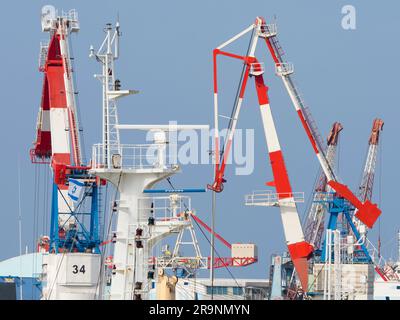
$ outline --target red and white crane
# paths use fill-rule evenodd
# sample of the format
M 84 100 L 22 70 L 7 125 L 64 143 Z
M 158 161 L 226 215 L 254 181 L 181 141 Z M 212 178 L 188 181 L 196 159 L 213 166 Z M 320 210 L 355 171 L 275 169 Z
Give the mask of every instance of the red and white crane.
M 216 157 L 215 180 L 213 184 L 207 187 L 216 192 L 221 192 L 223 188 L 225 168 L 231 147 L 247 83 L 249 77 L 254 77 L 255 83 L 261 114 L 274 180 L 267 184 L 276 188 L 276 203 L 280 208 L 286 242 L 301 283 L 306 292 L 308 284 L 308 270 L 307 259 L 313 251 L 312 246 L 304 240 L 304 236 L 297 210 L 296 203 L 288 175 L 277 133 L 275 127 L 269 103 L 268 88 L 265 84 L 263 77 L 264 69 L 263 64 L 256 59 L 255 54 L 258 38 L 267 38 L 264 20 L 258 17 L 253 24 L 215 49 L 213 53 L 214 67 L 214 95 L 215 129 L 215 153 Z M 234 105 L 232 112 L 232 116 L 229 122 L 227 134 L 224 145 L 220 153 L 218 130 L 218 94 L 217 71 L 217 57 L 221 55 L 241 60 L 244 64 L 241 78 Z M 251 31 L 251 37 L 249 46 L 246 55 L 242 56 L 224 51 L 222 49 L 243 36 Z
M 268 25 L 264 23 L 263 28 L 266 35 L 265 40 L 276 67 L 276 74 L 281 77 L 294 107 L 305 130 L 315 153 L 320 163 L 322 169 L 327 179 L 327 183 L 335 192 L 349 201 L 357 210 L 355 217 L 371 229 L 381 213 L 380 209 L 368 199 L 362 201 L 356 197 L 350 189 L 345 185 L 340 183 L 323 150 L 323 145 L 322 140 L 315 122 L 313 119 L 309 110 L 305 105 L 293 80 L 292 75 L 294 71 L 293 64 L 286 62 L 283 58 L 283 50 L 277 38 L 276 25 L 272 24 Z
M 67 201 L 68 186 L 65 177 L 67 167 L 73 166 L 78 167 L 82 166 L 82 160 L 78 120 L 77 115 L 73 74 L 69 49 L 69 37 L 71 33 L 79 31 L 79 24 L 76 11 L 72 10 L 64 15 L 58 15 L 57 11 L 51 6 L 44 6 L 42 13 L 42 31 L 50 33 L 50 39 L 48 44 L 41 44 L 39 70 L 44 73 L 42 96 L 36 130 L 36 139 L 30 152 L 32 163 L 50 163 L 53 170 L 54 182 L 58 188 L 58 208 L 60 213 L 69 213 L 73 204 Z M 74 219 L 68 214 L 59 214 L 59 224 L 65 228 L 74 223 Z
M 101 266 L 101 256 L 98 248 L 99 236 L 98 208 L 99 204 L 97 180 L 88 173 L 89 167 L 83 166 L 78 118 L 76 105 L 72 61 L 69 40 L 72 33 L 79 31 L 79 24 L 77 12 L 73 9 L 66 12 L 56 10 L 53 6 L 43 6 L 41 15 L 42 31 L 49 33 L 49 44 L 41 44 L 39 68 L 44 75 L 42 94 L 36 130 L 36 139 L 30 154 L 33 163 L 50 163 L 53 175 L 51 204 L 50 235 L 46 240 L 49 244 L 49 253 L 43 256 L 43 282 L 42 299 L 48 300 L 92 299 L 97 297 L 99 293 L 97 280 Z
M 325 174 L 321 172 L 316 185 L 314 196 L 314 201 L 313 201 L 305 222 L 305 239 L 315 248 L 320 248 L 322 238 L 324 231 L 326 207 L 320 200 L 321 192 L 324 193 L 328 192 L 330 188 L 327 184 L 327 180 Z M 327 140 L 326 157 L 331 167 L 334 167 L 339 136 L 339 134 L 343 128 L 339 122 L 335 122 L 332 127 Z
M 369 144 L 367 156 L 365 162 L 364 168 L 361 181 L 358 192 L 358 198 L 362 201 L 372 200 L 373 185 L 374 183 L 375 170 L 377 159 L 379 141 L 380 137 L 380 133 L 383 129 L 384 121 L 378 118 L 374 119 L 368 144 Z M 353 217 L 353 221 L 358 230 L 362 235 L 366 233 L 365 227 L 362 222 L 358 220 Z M 354 216 L 357 216 L 357 209 L 354 214 Z

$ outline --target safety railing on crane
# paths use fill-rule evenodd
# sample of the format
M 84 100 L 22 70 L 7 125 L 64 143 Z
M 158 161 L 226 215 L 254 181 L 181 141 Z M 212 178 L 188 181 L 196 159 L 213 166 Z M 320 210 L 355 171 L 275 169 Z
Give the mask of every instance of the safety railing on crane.
M 75 32 L 79 31 L 80 27 L 79 25 L 78 14 L 76 9 L 72 9 L 66 12 L 62 11 L 61 13 L 61 17 L 66 20 L 68 21 L 71 32 Z
M 268 191 L 254 191 L 253 193 L 245 196 L 245 205 L 252 206 L 276 206 L 300 202 L 304 202 L 304 192 L 282 193 L 276 193 Z
M 285 76 L 293 73 L 294 71 L 294 67 L 293 63 L 290 63 L 286 62 L 284 63 L 277 63 L 275 66 L 275 71 L 278 76 Z
M 277 35 L 277 25 L 274 23 L 270 24 L 261 24 L 260 29 L 260 36 L 263 37 L 272 37 Z
M 39 63 L 39 69 L 42 73 L 45 69 L 45 67 L 48 53 L 49 43 L 48 41 L 44 41 L 40 42 Z

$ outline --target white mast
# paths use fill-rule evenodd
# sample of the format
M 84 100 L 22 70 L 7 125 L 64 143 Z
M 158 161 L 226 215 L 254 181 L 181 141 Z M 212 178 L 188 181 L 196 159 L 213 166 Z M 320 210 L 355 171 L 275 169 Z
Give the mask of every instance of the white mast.
M 94 75 L 101 81 L 103 89 L 103 122 L 102 143 L 103 147 L 102 154 L 102 161 L 106 168 L 111 169 L 112 154 L 121 154 L 119 131 L 117 127 L 118 123 L 118 116 L 116 99 L 120 97 L 136 93 L 139 91 L 131 90 L 120 90 L 120 81 L 115 76 L 114 61 L 119 58 L 119 38 L 121 35 L 119 22 L 117 22 L 114 29 L 110 23 L 107 23 L 105 28 L 106 36 L 98 52 L 95 55 L 93 45 L 90 49 L 90 57 L 95 57 L 97 61 L 101 63 L 102 67 L 102 75 Z

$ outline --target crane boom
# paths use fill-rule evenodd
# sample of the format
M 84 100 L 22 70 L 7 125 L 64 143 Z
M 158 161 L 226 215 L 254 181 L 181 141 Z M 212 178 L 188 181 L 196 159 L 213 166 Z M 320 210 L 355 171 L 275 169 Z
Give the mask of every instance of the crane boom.
M 315 190 L 314 196 L 314 200 L 312 204 L 309 212 L 306 219 L 305 224 L 305 239 L 315 248 L 319 248 L 320 246 L 324 230 L 324 222 L 326 207 L 321 201 L 318 201 L 321 196 L 321 192 L 323 193 L 328 192 L 330 188 L 327 184 L 327 180 L 325 175 L 322 171 L 318 180 Z M 335 160 L 338 141 L 340 131 L 344 128 L 342 126 L 339 122 L 335 122 L 333 125 L 327 140 L 326 156 L 329 163 L 331 167 L 334 167 Z
M 378 151 L 378 147 L 379 143 L 380 133 L 383 129 L 384 122 L 380 119 L 374 119 L 371 134 L 369 140 L 369 147 L 367 156 L 364 168 L 362 179 L 359 189 L 359 198 L 363 201 L 372 199 L 372 195 L 374 179 L 375 169 Z
M 323 149 L 323 145 L 322 140 L 315 122 L 312 117 L 310 110 L 306 107 L 302 98 L 291 76 L 294 71 L 293 65 L 286 62 L 283 58 L 283 50 L 278 40 L 276 32 L 272 33 L 267 31 L 265 40 L 276 67 L 276 74 L 282 78 L 285 87 L 312 146 L 327 180 L 328 185 L 335 190 L 337 194 L 348 200 L 353 205 L 358 209 L 356 217 L 371 229 L 381 213 L 380 209 L 368 199 L 362 203 L 347 186 L 339 182 L 333 169 L 329 163 Z M 268 30 L 269 26 L 264 24 L 263 28 Z

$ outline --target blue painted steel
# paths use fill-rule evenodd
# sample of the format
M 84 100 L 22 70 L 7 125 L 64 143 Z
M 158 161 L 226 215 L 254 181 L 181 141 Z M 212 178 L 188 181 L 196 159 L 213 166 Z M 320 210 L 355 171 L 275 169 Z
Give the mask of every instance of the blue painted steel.
M 336 230 L 337 228 L 339 214 L 343 214 L 347 212 L 348 213 L 354 209 L 346 199 L 339 197 L 337 197 L 335 193 L 326 193 L 326 200 L 318 201 L 327 205 L 329 214 L 330 214 L 328 222 L 327 229 Z M 326 240 L 323 240 L 321 256 L 321 261 L 326 262 Z M 346 230 L 341 230 L 342 234 L 346 232 Z
M 320 201 L 326 203 L 330 215 L 327 228 L 333 230 L 337 230 L 337 223 L 339 214 L 343 214 L 355 237 L 357 241 L 361 241 L 361 237 L 351 218 L 350 212 L 355 210 L 348 201 L 343 198 L 338 197 L 332 192 L 332 198 L 328 200 Z M 368 250 L 364 244 L 360 244 L 361 250 L 359 251 L 362 255 L 358 255 L 354 258 L 357 262 L 366 263 L 373 263 L 373 261 L 368 251 Z M 321 260 L 326 262 L 326 242 L 324 239 L 323 246 L 321 256 Z M 347 234 L 347 229 L 342 227 L 341 231 L 343 234 Z M 326 198 L 330 198 L 329 196 Z
M 37 278 L 25 277 L 21 277 L 23 278 L 13 276 L 11 277 L 4 276 L 0 276 L 0 283 L 10 283 L 15 285 L 16 299 L 17 300 L 40 300 L 41 297 L 42 285 L 41 281 Z M 22 283 L 22 299 L 21 298 L 21 292 L 20 287 Z
M 74 252 L 87 252 L 100 253 L 100 250 L 99 246 L 101 242 L 99 228 L 99 199 L 98 195 L 99 191 L 99 186 L 94 182 L 85 182 L 84 185 L 85 190 L 83 198 L 76 207 L 74 212 L 67 213 L 74 217 L 77 226 L 66 231 L 62 238 L 60 236 L 60 227 L 58 221 L 59 210 L 58 205 L 59 190 L 57 185 L 53 184 L 52 204 L 51 208 L 50 241 L 50 252 L 60 252 L 61 248 Z M 78 179 L 83 179 L 92 178 L 88 175 L 86 170 L 73 170 L 69 178 Z M 88 201 L 84 203 L 85 198 L 91 198 L 90 205 L 89 209 Z M 89 220 L 84 221 L 83 217 L 89 216 Z
M 350 212 L 344 212 L 346 218 L 351 228 L 353 233 L 358 241 L 362 240 L 361 239 L 361 236 L 358 231 L 353 222 L 349 213 Z M 369 263 L 373 263 L 373 260 L 370 255 L 364 243 L 363 243 L 360 245 L 365 256 Z
M 58 216 L 58 188 L 57 184 L 53 183 L 52 198 L 51 213 L 50 234 L 50 251 L 58 252 L 59 238 Z

